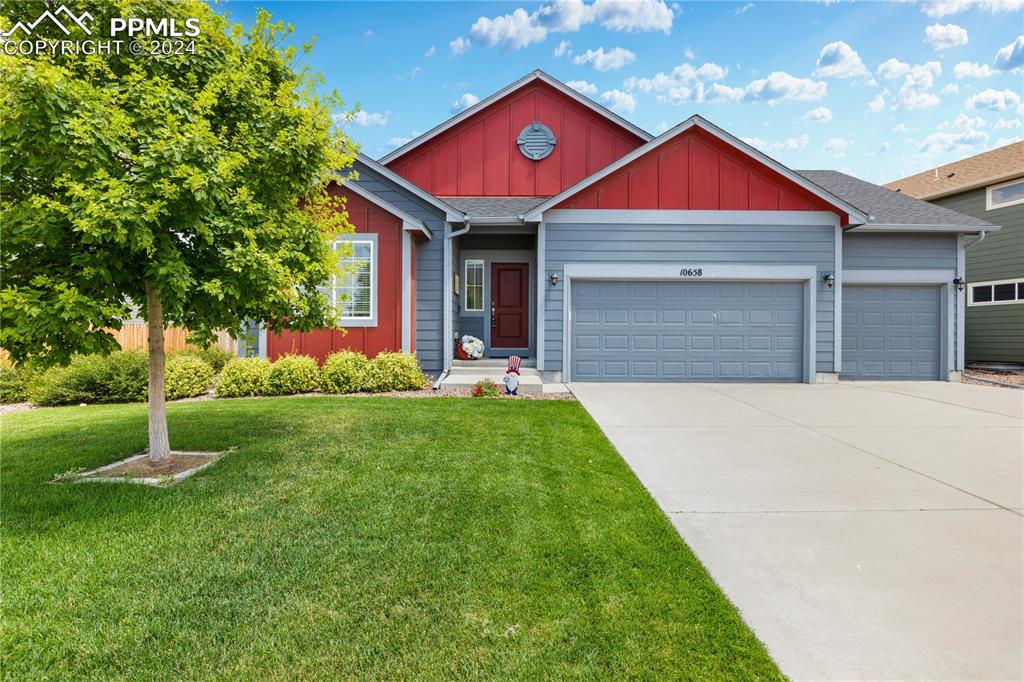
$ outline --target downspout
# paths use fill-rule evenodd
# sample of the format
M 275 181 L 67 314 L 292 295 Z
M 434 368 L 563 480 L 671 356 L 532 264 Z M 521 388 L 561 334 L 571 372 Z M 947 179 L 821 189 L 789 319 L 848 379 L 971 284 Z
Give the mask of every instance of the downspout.
M 444 299 L 443 306 L 444 313 L 443 328 L 444 338 L 442 347 L 444 356 L 442 372 L 433 386 L 434 390 L 438 389 L 450 372 L 450 364 L 452 360 L 452 354 L 447 349 L 452 340 L 452 325 L 453 313 L 452 306 L 453 292 L 451 291 L 453 276 L 452 267 L 453 269 L 451 239 L 466 234 L 471 228 L 470 218 L 464 214 L 464 220 L 465 228 L 446 234 L 445 239 L 444 257 L 446 266 L 444 270 L 445 274 L 445 284 L 443 288 Z
M 977 236 L 977 239 L 968 244 L 964 246 L 965 251 L 982 242 L 985 238 L 988 232 L 984 230 L 980 230 Z

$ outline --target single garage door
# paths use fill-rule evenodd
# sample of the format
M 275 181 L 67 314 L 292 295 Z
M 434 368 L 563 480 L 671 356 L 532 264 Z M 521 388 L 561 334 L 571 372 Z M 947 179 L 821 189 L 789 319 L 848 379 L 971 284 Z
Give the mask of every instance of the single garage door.
M 842 359 L 842 377 L 859 379 L 902 379 L 939 380 L 941 343 L 940 338 L 940 286 L 880 286 L 848 285 L 843 287 Z
M 801 381 L 803 372 L 803 328 L 804 284 L 799 282 L 714 282 L 574 281 L 571 287 L 571 381 Z

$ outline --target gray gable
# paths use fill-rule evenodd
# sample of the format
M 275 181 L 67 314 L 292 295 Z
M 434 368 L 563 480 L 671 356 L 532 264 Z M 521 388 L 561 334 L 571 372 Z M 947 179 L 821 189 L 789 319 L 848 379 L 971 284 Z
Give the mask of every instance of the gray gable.
M 802 170 L 796 172 L 820 187 L 858 208 L 870 216 L 868 225 L 919 225 L 961 227 L 992 227 L 989 223 L 965 214 L 950 210 L 885 188 L 837 171 L 825 170 Z

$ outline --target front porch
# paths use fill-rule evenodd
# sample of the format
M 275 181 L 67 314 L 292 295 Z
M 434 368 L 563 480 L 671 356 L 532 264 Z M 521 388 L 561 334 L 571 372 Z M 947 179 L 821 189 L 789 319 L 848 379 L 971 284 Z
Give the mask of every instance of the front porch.
M 476 361 L 454 360 L 451 368 L 439 384 L 439 388 L 455 390 L 467 390 L 478 382 L 485 380 L 501 385 L 507 366 L 507 360 L 503 358 L 485 358 Z M 540 393 L 569 393 L 564 383 L 552 382 L 545 383 L 537 370 L 535 361 L 531 359 L 524 359 L 520 367 L 519 394 Z

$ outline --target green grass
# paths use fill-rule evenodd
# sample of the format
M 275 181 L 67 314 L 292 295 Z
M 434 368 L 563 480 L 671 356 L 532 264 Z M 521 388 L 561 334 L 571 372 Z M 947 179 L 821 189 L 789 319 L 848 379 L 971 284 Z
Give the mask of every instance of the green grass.
M 650 678 L 750 679 L 779 677 L 778 669 L 583 409 L 574 402 L 447 399 L 302 398 L 179 403 L 169 407 L 173 447 L 192 450 L 238 449 L 204 472 L 171 489 L 121 484 L 46 484 L 56 473 L 99 465 L 144 450 L 146 429 L 143 405 L 57 408 L 10 415 L 0 421 L 2 456 L 2 669 L 7 678 L 255 679 Z

